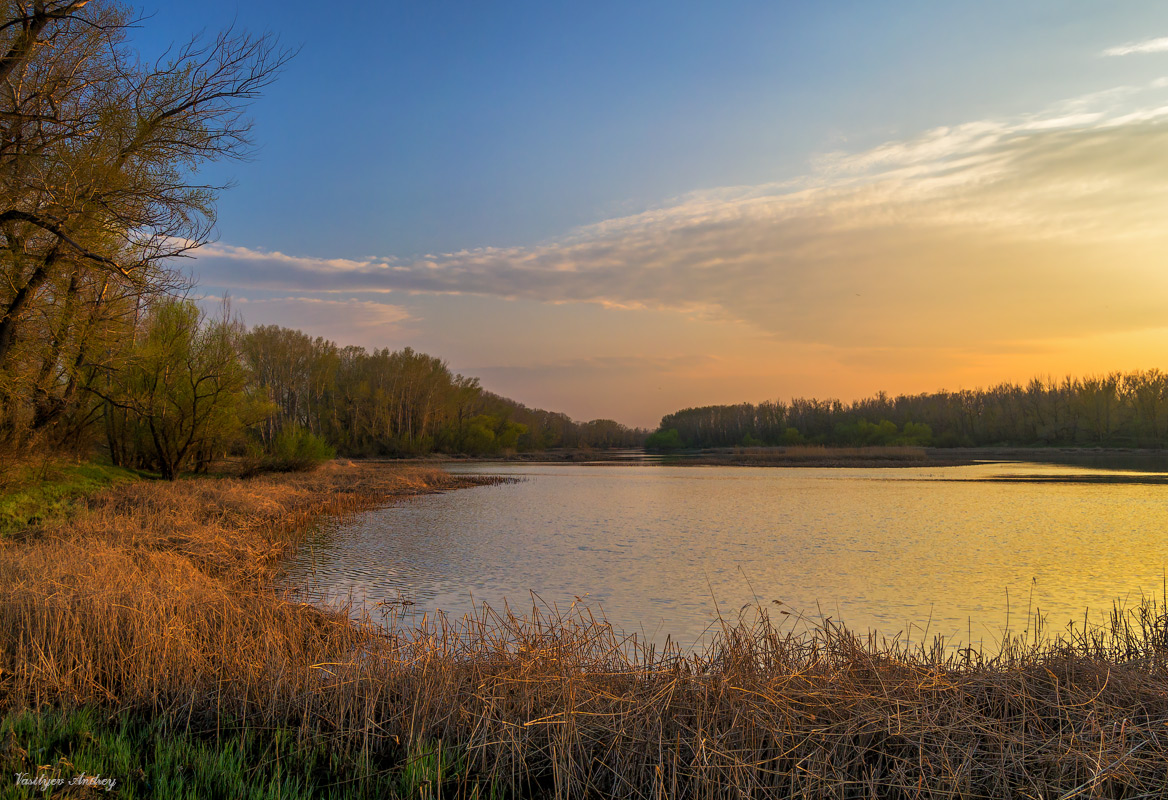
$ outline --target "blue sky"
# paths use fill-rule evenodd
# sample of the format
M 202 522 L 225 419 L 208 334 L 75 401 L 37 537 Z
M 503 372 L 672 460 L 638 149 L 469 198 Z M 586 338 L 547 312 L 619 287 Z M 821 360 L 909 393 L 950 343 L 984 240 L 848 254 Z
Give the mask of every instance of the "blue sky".
M 150 7 L 134 42 L 145 52 L 227 24 L 274 35 L 301 51 L 253 109 L 256 155 L 251 162 L 214 165 L 207 174 L 236 184 L 219 199 L 218 245 L 194 264 L 206 293 L 230 292 L 249 323 L 275 322 L 363 346 L 417 346 L 527 404 L 648 425 L 679 406 L 780 397 L 954 388 L 1055 370 L 1088 370 L 1142 366 L 1165 340 L 1133 291 L 1155 270 L 1157 244 L 1123 198 L 1159 208 L 1158 171 L 1114 161 L 1142 141 L 1155 161 L 1168 68 L 1168 46 L 1122 47 L 1168 37 L 1168 4 L 1083 2 L 875 3 L 372 3 L 354 9 L 301 2 L 207 2 Z M 1079 329 L 1032 311 L 1063 264 L 1075 292 L 1059 300 L 1089 317 L 1099 275 L 1108 274 L 1117 310 Z M 1047 229 L 1075 217 L 1123 221 L 1122 241 L 1078 242 L 1065 253 Z M 991 299 L 971 275 L 1019 275 L 1020 297 Z M 922 231 L 909 197 L 940 190 L 923 207 L 953 212 Z M 1140 184 L 1128 192 L 1070 191 L 1110 176 Z M 1121 243 L 1132 273 L 1109 273 Z M 954 168 L 963 173 L 960 189 L 936 187 Z M 896 280 L 906 285 L 899 298 L 881 296 L 878 288 Z M 1001 233 L 1022 218 L 1040 236 Z M 840 226 L 865 235 L 851 242 Z M 839 292 L 845 283 L 871 292 Z

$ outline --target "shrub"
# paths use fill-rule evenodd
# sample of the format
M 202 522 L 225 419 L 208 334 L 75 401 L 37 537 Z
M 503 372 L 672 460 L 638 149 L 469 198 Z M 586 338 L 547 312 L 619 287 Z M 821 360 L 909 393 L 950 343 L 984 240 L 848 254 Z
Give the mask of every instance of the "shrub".
M 933 446 L 940 448 L 973 447 L 975 444 L 969 436 L 960 434 L 953 431 L 945 431 L 940 435 L 933 438 Z
M 335 449 L 321 438 L 299 426 L 289 426 L 277 435 L 261 458 L 258 471 L 277 472 L 311 471 L 321 464 L 334 458 L 336 454 Z
M 667 451 L 683 449 L 684 445 L 680 437 L 679 432 L 675 429 L 670 429 L 666 431 L 659 431 L 652 434 L 648 437 L 645 443 L 646 450 Z

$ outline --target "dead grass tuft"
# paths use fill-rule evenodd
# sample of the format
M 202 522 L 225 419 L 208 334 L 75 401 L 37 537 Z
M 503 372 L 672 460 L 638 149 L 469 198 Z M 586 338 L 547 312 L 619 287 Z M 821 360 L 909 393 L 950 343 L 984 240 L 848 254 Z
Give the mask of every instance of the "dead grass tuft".
M 295 725 L 305 737 L 325 735 L 334 747 L 394 762 L 438 740 L 458 754 L 463 767 L 450 778 L 452 795 L 479 780 L 519 796 L 590 797 L 1045 798 L 1163 796 L 1168 750 L 1168 618 L 1155 601 L 1114 617 L 1108 627 L 1007 641 L 994 654 L 954 650 L 940 641 L 913 647 L 828 626 L 794 629 L 765 615 L 726 624 L 701 653 L 626 638 L 584 608 L 555 613 L 539 607 L 522 615 L 483 608 L 473 617 L 411 626 L 391 616 L 383 625 L 362 624 L 281 598 L 273 588 L 279 556 L 298 539 L 294 528 L 316 513 L 357 509 L 404 494 L 453 488 L 466 482 L 436 470 L 338 466 L 318 473 L 254 479 L 141 483 L 108 491 L 74 525 L 43 529 L 22 543 L 0 544 L 0 696 L 6 706 L 93 703 L 116 709 L 148 710 L 212 730 L 227 716 L 257 726 Z

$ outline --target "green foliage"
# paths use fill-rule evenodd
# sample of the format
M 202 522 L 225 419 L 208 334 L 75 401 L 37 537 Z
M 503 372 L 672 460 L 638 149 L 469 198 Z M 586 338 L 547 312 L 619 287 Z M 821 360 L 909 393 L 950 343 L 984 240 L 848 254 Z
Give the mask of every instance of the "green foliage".
M 313 467 L 332 459 L 336 455 L 335 450 L 322 439 L 301 428 L 292 428 L 281 433 L 273 443 L 272 456 L 286 463 L 293 469 L 301 469 Z
M 407 348 L 398 351 L 340 347 L 330 341 L 276 326 L 259 326 L 243 336 L 239 350 L 251 373 L 250 393 L 270 406 L 257 430 L 266 445 L 287 425 L 299 425 L 324 439 L 345 455 L 414 455 L 434 451 L 482 455 L 563 447 L 637 447 L 645 434 L 606 419 L 577 424 L 565 415 L 529 408 L 481 389 L 477 379 L 454 374 L 442 360 Z
M 913 446 L 930 446 L 933 442 L 933 436 L 931 427 L 928 424 L 909 421 L 904 423 L 901 435 L 894 442 L 893 444 Z
M 107 429 L 111 455 L 117 461 L 155 469 L 170 480 L 193 462 L 196 469 L 204 469 L 213 457 L 224 454 L 243 439 L 245 427 L 255 417 L 257 406 L 245 393 L 248 375 L 237 354 L 236 344 L 243 327 L 230 319 L 225 311 L 220 319 L 208 320 L 191 301 L 164 300 L 150 307 L 146 322 L 106 396 Z
M 874 424 L 863 418 L 856 420 L 848 420 L 835 424 L 830 443 L 851 446 L 929 446 L 932 442 L 932 430 L 928 424 L 907 421 L 900 430 L 895 423 L 885 418 Z
M 954 431 L 946 431 L 941 436 L 933 438 L 933 446 L 941 448 L 971 447 L 976 446 L 970 437 L 962 435 Z
M 466 760 L 461 750 L 444 744 L 440 739 L 436 741 L 415 744 L 400 770 L 398 780 L 398 789 L 402 797 L 428 799 L 442 796 L 442 789 L 445 784 L 465 773 L 467 769 Z
M 477 455 L 492 453 L 497 449 L 495 433 L 490 424 L 482 421 L 483 417 L 476 417 L 476 421 L 471 421 L 461 439 L 460 450 L 468 454 Z
M 848 446 L 971 446 L 1003 445 L 1168 447 L 1168 374 L 1156 369 L 1058 380 L 1036 378 L 1024 385 L 1004 383 L 990 388 L 892 397 L 882 393 L 846 404 L 838 400 L 797 398 L 787 402 L 709 406 L 685 409 L 663 417 L 657 433 L 676 429 L 684 442 L 694 447 L 728 447 L 751 441 L 792 445 L 806 443 Z
M 503 452 L 514 452 L 518 447 L 520 440 L 528 431 L 527 426 L 507 419 L 502 419 L 492 415 L 480 414 L 470 419 L 461 434 L 454 437 L 453 450 L 473 455 L 485 455 Z
M 245 108 L 271 81 L 292 53 L 278 50 L 271 39 L 228 31 L 170 49 L 165 58 L 144 57 L 133 49 L 138 12 L 121 2 L 38 2 L 5 2 L 0 10 L 0 60 L 3 169 L 0 174 L 5 234 L 0 259 L 0 442 L 29 446 L 34 442 L 89 444 L 96 415 L 94 392 L 107 394 L 125 343 L 134 340 L 142 304 L 156 303 L 187 284 L 175 259 L 212 238 L 216 189 L 196 173 L 211 160 L 245 157 L 250 148 Z
M 336 457 L 336 450 L 322 439 L 300 427 L 292 425 L 286 428 L 273 440 L 266 453 L 262 455 L 260 467 L 262 471 L 276 472 L 309 471 Z
M 0 724 L 0 768 L 11 782 L 6 798 L 44 797 L 31 786 L 19 786 L 14 777 L 19 774 L 62 780 L 62 791 L 79 775 L 116 780 L 110 795 L 123 798 L 252 798 L 259 800 L 396 796 L 402 781 L 393 770 L 374 770 L 361 757 L 346 757 L 325 746 L 323 738 L 286 725 L 271 729 L 236 728 L 225 719 L 217 730 L 201 734 L 187 729 L 178 721 L 142 718 L 128 714 L 110 717 L 91 707 L 69 712 L 51 710 L 9 713 Z M 103 787 L 78 791 L 55 792 L 67 796 L 105 796 Z M 455 777 L 451 761 L 443 756 L 444 775 Z
M 645 447 L 648 450 L 665 452 L 684 449 L 684 444 L 677 429 L 670 429 L 665 431 L 659 431 L 652 434 L 646 439 Z
M 496 442 L 500 451 L 506 452 L 515 450 L 521 437 L 528 431 L 527 425 L 509 420 L 504 420 L 496 433 Z
M 225 715 L 214 730 L 194 732 L 180 719 L 129 714 L 109 715 L 92 706 L 69 711 L 50 709 L 9 713 L 0 720 L 0 769 L 12 783 L 4 797 L 29 798 L 46 796 L 30 786 L 20 786 L 14 778 L 19 775 L 62 781 L 52 796 L 106 796 L 126 798 L 252 798 L 256 800 L 368 797 L 435 799 L 446 795 L 499 800 L 505 795 L 498 783 L 480 783 L 470 776 L 465 750 L 434 740 L 414 743 L 406 753 L 346 754 L 326 745 L 324 736 L 297 727 L 253 728 L 237 725 Z M 108 791 L 105 783 L 79 791 L 69 784 L 78 776 L 116 781 Z
M 859 419 L 837 423 L 834 427 L 832 438 L 833 443 L 860 446 L 887 446 L 893 444 L 899 433 L 897 425 L 886 419 L 874 424 L 865 419 Z
M 8 473 L 0 490 L 0 535 L 14 532 L 34 523 L 66 517 L 71 513 L 79 499 L 115 484 L 137 479 L 139 474 L 131 470 L 105 465 L 93 464 L 66 465 L 50 463 L 40 466 L 27 466 Z

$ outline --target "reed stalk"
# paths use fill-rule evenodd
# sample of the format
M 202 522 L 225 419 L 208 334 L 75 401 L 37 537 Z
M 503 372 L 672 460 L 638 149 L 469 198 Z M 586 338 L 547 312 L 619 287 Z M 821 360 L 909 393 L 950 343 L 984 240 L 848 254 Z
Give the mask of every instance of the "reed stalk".
M 409 494 L 464 486 L 469 482 L 433 469 L 338 465 L 311 475 L 137 483 L 107 490 L 69 524 L 39 529 L 0 547 L 0 710 L 96 707 L 174 721 L 184 729 L 218 736 L 225 725 L 294 732 L 303 742 L 321 742 L 369 771 L 398 774 L 412 796 L 477 797 L 763 798 L 1125 798 L 1166 796 L 1168 765 L 1168 614 L 1155 598 L 1113 614 L 1109 624 L 1046 634 L 1034 626 L 987 652 L 956 648 L 939 639 L 913 645 L 828 624 L 799 626 L 772 608 L 724 622 L 697 651 L 626 636 L 588 607 L 479 610 L 461 619 L 428 618 L 423 626 L 394 610 L 380 620 L 327 612 L 279 590 L 279 565 L 314 514 L 359 509 Z

